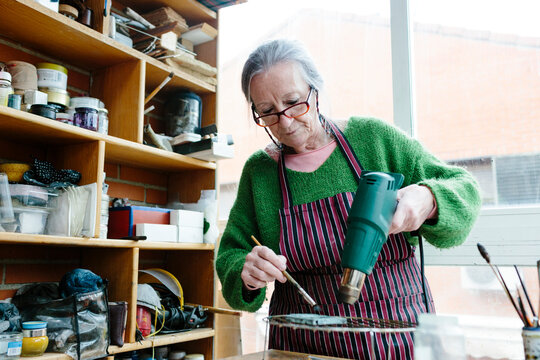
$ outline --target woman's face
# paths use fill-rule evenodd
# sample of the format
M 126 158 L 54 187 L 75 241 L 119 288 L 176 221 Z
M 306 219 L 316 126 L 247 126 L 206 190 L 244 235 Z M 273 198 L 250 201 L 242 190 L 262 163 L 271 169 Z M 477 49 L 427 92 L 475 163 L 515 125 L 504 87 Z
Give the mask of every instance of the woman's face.
M 296 63 L 288 62 L 282 62 L 275 65 L 265 72 L 256 75 L 251 79 L 250 90 L 251 98 L 258 114 L 265 114 L 279 112 L 297 103 L 306 101 L 310 88 L 303 78 L 301 72 Z M 279 142 L 292 148 L 298 153 L 304 152 L 317 148 L 322 128 L 318 119 L 315 103 L 314 90 L 309 100 L 310 109 L 307 113 L 296 118 L 291 118 L 281 115 L 278 123 L 268 127 Z

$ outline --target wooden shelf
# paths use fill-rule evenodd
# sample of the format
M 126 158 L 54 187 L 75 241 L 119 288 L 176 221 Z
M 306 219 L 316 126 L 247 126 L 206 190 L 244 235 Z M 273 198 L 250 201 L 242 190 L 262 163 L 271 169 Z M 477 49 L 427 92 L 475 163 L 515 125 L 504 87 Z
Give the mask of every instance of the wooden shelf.
M 208 328 L 202 328 L 198 329 L 195 329 L 185 332 L 165 335 L 161 335 L 135 343 L 126 343 L 121 347 L 111 345 L 108 349 L 110 355 L 124 352 L 140 350 L 153 347 L 151 346 L 161 346 L 197 340 L 215 336 L 215 330 Z M 30 360 L 72 360 L 72 358 L 65 354 L 59 353 L 46 353 L 39 357 L 30 357 L 24 358 Z
M 167 151 L 117 138 L 106 136 L 106 150 L 105 161 L 110 162 L 143 167 L 149 169 L 161 170 L 165 172 L 173 172 L 192 169 L 216 169 L 216 164 L 211 162 L 202 161 L 191 157 Z
M 149 250 L 195 250 L 212 251 L 216 248 L 214 244 L 180 243 L 155 242 L 109 239 L 82 238 L 76 237 L 66 237 L 46 235 L 23 234 L 19 233 L 4 232 L 0 232 L 0 244 L 16 244 L 39 245 L 73 246 L 80 247 L 118 248 L 139 248 Z
M 195 0 L 187 0 L 183 1 L 173 0 L 118 0 L 123 4 L 132 8 L 137 11 L 142 13 L 149 12 L 156 9 L 161 6 L 166 6 L 170 7 L 180 14 L 181 16 L 185 18 L 190 26 L 205 22 L 209 23 L 215 26 L 217 21 L 217 17 L 216 12 L 206 7 Z
M 100 140 L 106 142 L 106 152 L 105 159 L 110 162 L 129 165 L 166 172 L 174 172 L 193 169 L 216 169 L 216 164 L 200 160 L 187 156 L 114 137 L 102 134 L 22 111 L 0 106 L 0 138 L 7 138 L 11 140 L 26 141 L 43 144 L 73 144 Z
M 216 87 L 206 83 L 187 73 L 175 70 L 159 61 L 120 43 L 96 31 L 38 4 L 33 0 L 11 0 L 9 1 L 0 1 L 0 34 L 4 37 L 29 47 L 54 59 L 62 59 L 62 62 L 88 70 L 96 70 L 127 62 L 140 60 L 147 63 L 147 83 L 153 90 L 172 71 L 176 74 L 169 86 L 188 88 L 199 93 L 212 93 L 216 91 Z
M 114 354 L 124 352 L 138 350 L 148 348 L 173 344 L 214 337 L 215 333 L 215 330 L 210 328 L 200 328 L 184 332 L 164 335 L 160 335 L 146 339 L 140 342 L 130 343 L 125 344 L 121 347 L 115 346 L 109 346 L 108 350 L 110 354 Z

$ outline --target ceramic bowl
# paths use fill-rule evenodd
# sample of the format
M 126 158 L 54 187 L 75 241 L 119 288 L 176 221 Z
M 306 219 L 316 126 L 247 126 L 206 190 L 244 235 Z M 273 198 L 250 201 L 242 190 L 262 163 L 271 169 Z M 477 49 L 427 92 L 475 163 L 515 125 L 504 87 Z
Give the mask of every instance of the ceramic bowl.
M 5 164 L 0 164 L 0 172 L 2 172 L 6 173 L 8 177 L 8 181 L 13 182 L 19 182 L 22 180 L 24 172 L 30 170 L 30 165 L 23 163 L 3 163 Z

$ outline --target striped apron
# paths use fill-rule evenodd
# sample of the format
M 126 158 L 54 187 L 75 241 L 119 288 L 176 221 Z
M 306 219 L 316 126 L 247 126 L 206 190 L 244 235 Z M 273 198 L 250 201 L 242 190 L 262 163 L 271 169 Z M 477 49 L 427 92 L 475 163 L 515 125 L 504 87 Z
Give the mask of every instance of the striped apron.
M 426 311 L 423 299 L 420 269 L 414 255 L 414 249 L 406 240 L 403 234 L 390 235 L 383 247 L 371 275 L 367 276 L 359 300 L 353 305 L 343 304 L 337 300 L 343 269 L 341 265 L 341 253 L 343 249 L 347 227 L 347 219 L 354 196 L 351 191 L 305 204 L 293 206 L 292 194 L 288 182 L 283 153 L 277 162 L 284 207 L 280 212 L 281 233 L 280 238 L 280 253 L 286 257 L 288 269 L 292 276 L 313 298 L 322 308 L 322 314 L 333 316 L 379 318 L 416 322 L 418 314 Z M 411 333 L 387 335 L 375 334 L 374 354 L 370 356 L 371 336 L 361 333 L 332 333 L 324 331 L 311 331 L 275 326 L 270 326 L 269 348 L 345 358 L 364 359 L 413 359 L 413 341 Z M 276 283 L 269 310 L 270 316 L 296 313 L 313 313 L 312 309 L 290 283 Z M 338 127 L 330 123 L 333 133 L 358 182 L 362 168 L 352 148 Z M 427 295 L 430 311 L 434 311 L 432 298 L 429 289 Z

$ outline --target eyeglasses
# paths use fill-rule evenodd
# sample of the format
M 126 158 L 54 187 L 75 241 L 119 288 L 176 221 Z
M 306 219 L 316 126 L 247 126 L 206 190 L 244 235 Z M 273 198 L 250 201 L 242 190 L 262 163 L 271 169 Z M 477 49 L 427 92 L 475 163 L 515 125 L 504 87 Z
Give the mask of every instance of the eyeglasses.
M 309 101 L 313 88 L 310 88 L 306 101 L 295 104 L 279 112 L 267 114 L 260 115 L 252 104 L 252 111 L 254 120 L 256 124 L 262 127 L 268 127 L 273 125 L 279 122 L 281 115 L 283 115 L 289 118 L 296 118 L 301 116 L 307 113 L 310 108 Z

